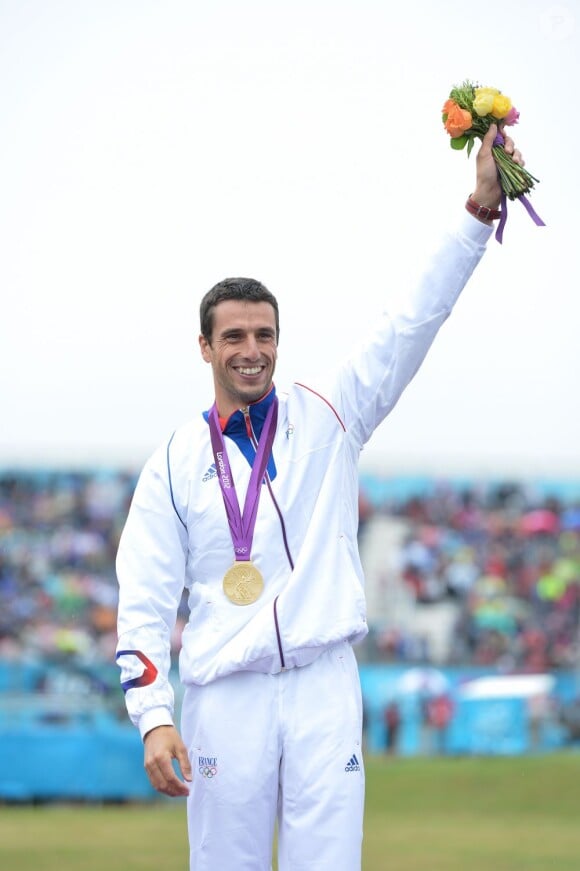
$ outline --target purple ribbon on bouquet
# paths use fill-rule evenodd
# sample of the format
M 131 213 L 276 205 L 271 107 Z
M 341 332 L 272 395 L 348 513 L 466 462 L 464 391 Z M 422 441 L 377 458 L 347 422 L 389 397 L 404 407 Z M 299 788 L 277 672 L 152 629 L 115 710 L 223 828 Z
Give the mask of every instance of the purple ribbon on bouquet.
M 503 233 L 505 225 L 507 221 L 507 196 L 502 189 L 501 200 L 501 214 L 495 236 L 496 240 L 501 244 L 503 240 Z M 535 211 L 527 197 L 523 193 L 517 197 L 523 205 L 534 222 L 538 226 L 545 226 L 544 222 Z M 503 146 L 505 141 L 503 136 L 499 132 L 495 138 L 493 144 L 495 146 Z

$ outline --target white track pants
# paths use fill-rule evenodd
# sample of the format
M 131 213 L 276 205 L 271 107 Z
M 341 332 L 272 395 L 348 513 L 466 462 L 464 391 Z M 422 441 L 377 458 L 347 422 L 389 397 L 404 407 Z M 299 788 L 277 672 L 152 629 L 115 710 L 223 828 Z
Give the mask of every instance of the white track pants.
M 188 821 L 191 871 L 270 871 L 273 833 L 277 815 L 279 824 L 279 871 L 356 871 L 360 870 L 364 795 L 364 774 L 361 747 L 362 710 L 357 664 L 351 646 L 345 643 L 326 651 L 310 665 L 273 675 L 242 671 L 202 687 L 187 687 L 182 706 L 182 735 L 190 754 L 194 777 L 188 800 Z

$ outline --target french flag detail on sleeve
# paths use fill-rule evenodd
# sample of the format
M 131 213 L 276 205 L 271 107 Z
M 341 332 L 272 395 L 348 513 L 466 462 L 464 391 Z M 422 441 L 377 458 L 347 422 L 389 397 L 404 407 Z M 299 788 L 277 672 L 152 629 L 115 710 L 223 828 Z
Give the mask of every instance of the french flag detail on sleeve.
M 140 650 L 122 650 L 117 653 L 116 659 L 118 660 L 122 657 L 132 657 L 141 662 L 144 666 L 143 671 L 139 674 L 126 680 L 121 682 L 121 688 L 125 693 L 132 688 L 139 688 L 147 686 L 153 683 L 157 677 L 158 671 L 154 664 Z M 133 663 L 129 663 L 123 664 L 123 668 L 128 671 L 136 672 L 139 664 L 133 660 Z

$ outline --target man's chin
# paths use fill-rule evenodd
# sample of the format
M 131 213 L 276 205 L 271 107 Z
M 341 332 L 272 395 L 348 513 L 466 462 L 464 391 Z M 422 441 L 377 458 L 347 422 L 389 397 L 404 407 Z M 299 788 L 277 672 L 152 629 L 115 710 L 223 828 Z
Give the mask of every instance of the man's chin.
M 239 398 L 242 405 L 254 404 L 263 398 L 270 390 L 272 386 L 272 381 L 261 385 L 260 386 L 256 385 L 255 389 L 247 389 L 239 393 Z
M 257 392 L 249 393 L 242 397 L 242 404 L 245 406 L 249 405 L 254 404 L 262 399 L 268 391 L 269 388 L 264 388 L 266 389 Z

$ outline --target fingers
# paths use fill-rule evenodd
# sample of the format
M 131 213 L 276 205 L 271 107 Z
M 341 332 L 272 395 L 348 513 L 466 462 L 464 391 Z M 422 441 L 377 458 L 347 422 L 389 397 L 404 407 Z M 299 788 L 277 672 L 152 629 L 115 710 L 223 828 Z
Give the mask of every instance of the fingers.
M 492 150 L 499 132 L 504 149 L 512 158 L 514 162 L 523 166 L 524 162 L 520 151 L 516 149 L 513 140 L 506 134 L 503 123 L 499 125 L 491 123 L 484 137 L 476 158 L 476 187 L 473 193 L 474 199 L 481 204 L 493 208 L 497 208 L 501 200 L 502 190 L 499 181 L 497 165 Z
M 511 156 L 515 163 L 516 163 L 524 167 L 525 163 L 520 150 L 516 148 L 513 139 L 506 134 L 503 124 L 500 128 L 500 132 L 504 139 L 504 150 Z
M 177 749 L 176 758 L 183 777 L 187 781 L 191 782 L 193 776 L 188 754 L 184 744 L 181 742 L 179 748 Z
M 492 148 L 498 129 L 496 124 L 491 124 L 488 130 L 483 138 L 479 153 L 484 160 L 491 156 Z
M 511 138 L 506 136 L 505 139 L 504 149 L 512 158 L 514 162 L 524 167 L 525 162 L 519 149 L 515 148 L 514 142 Z
M 177 760 L 181 772 L 186 780 L 191 781 L 192 773 L 186 749 L 176 729 L 168 726 L 155 728 L 145 736 L 145 756 L 144 765 L 151 783 L 156 790 L 171 797 L 186 796 L 189 792 L 187 785 L 177 776 L 172 763 L 173 759 Z
M 483 163 L 492 159 L 491 150 L 497 134 L 497 124 L 490 124 L 489 129 L 481 141 L 481 145 L 478 152 L 477 156 L 478 162 Z
M 146 770 L 152 785 L 159 792 L 171 797 L 187 796 L 189 792 L 188 786 L 178 778 L 171 763 L 171 757 L 167 756 L 155 758 L 145 765 Z
M 501 190 L 498 180 L 497 167 L 492 152 L 493 145 L 497 132 L 497 124 L 491 124 L 483 139 L 476 157 L 476 184 L 473 195 L 478 203 L 495 209 L 501 198 Z

